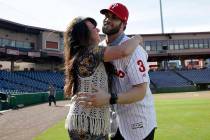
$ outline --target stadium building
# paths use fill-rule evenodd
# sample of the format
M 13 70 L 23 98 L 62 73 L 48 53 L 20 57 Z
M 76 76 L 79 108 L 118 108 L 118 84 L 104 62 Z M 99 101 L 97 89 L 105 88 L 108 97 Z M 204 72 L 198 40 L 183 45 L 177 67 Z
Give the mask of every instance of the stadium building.
M 175 69 L 179 68 L 184 69 L 201 69 L 207 67 L 207 61 L 210 57 L 209 53 L 210 51 L 210 32 L 195 32 L 191 33 L 183 33 L 151 34 L 143 35 L 144 41 L 144 46 L 146 50 L 149 54 L 149 61 L 152 62 L 157 62 L 158 69 Z
M 49 70 L 53 71 L 54 70 L 58 70 L 62 64 L 63 52 L 63 33 L 58 31 L 51 30 L 33 27 L 12 22 L 6 20 L 0 19 L 0 52 L 1 56 L 0 59 L 1 63 L 0 68 L 3 70 L 15 71 L 24 70 Z
M 63 63 L 63 51 L 64 47 L 63 40 L 63 32 L 47 29 L 29 26 L 2 19 L 0 19 L 0 91 L 4 94 L 11 94 L 9 95 L 24 93 L 29 93 L 44 92 L 48 90 L 49 84 L 53 84 L 57 90 L 62 92 L 64 84 Z M 148 52 L 149 56 L 150 72 L 149 72 L 151 79 L 151 88 L 156 92 L 168 92 L 185 91 L 208 90 L 210 89 L 210 32 L 189 32 L 185 33 L 177 33 L 155 34 L 142 34 L 144 41 L 144 49 Z M 101 34 L 101 38 L 105 37 Z M 17 98 L 15 102 L 17 103 Z

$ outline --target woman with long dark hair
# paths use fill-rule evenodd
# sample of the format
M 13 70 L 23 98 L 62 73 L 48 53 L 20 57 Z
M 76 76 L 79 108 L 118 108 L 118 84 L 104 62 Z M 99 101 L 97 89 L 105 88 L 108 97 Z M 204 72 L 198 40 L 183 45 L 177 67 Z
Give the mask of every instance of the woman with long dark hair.
M 94 19 L 89 17 L 85 18 L 78 17 L 73 19 L 67 28 L 64 36 L 64 40 L 65 72 L 65 84 L 64 91 L 66 96 L 72 97 L 80 92 L 87 92 L 90 94 L 95 91 L 93 86 L 103 89 L 108 92 L 108 77 L 107 73 L 114 73 L 114 68 L 105 68 L 104 62 L 109 62 L 109 61 L 127 56 L 133 52 L 138 45 L 143 39 L 139 36 L 135 36 L 124 43 L 118 46 L 103 47 L 98 45 L 100 41 L 99 30 L 96 26 L 97 24 Z M 90 140 L 103 140 L 108 139 L 109 125 L 109 106 L 99 107 L 91 107 L 91 104 L 84 105 L 80 105 L 74 101 L 74 97 L 71 100 L 70 109 L 66 121 L 66 126 L 68 130 L 69 136 L 71 140 L 83 140 L 81 139 Z

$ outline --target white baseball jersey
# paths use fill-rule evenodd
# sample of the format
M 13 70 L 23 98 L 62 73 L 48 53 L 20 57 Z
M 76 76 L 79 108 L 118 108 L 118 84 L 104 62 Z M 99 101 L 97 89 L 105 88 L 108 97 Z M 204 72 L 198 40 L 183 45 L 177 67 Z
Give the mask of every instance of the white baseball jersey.
M 154 102 L 152 94 L 149 85 L 150 81 L 148 73 L 149 67 L 147 61 L 148 56 L 146 52 L 143 48 L 142 46 L 138 47 L 137 47 L 133 54 L 127 57 L 120 59 L 115 60 L 112 62 L 116 68 L 117 70 L 117 76 L 115 76 L 113 83 L 113 91 L 119 94 L 121 94 L 131 89 L 133 85 L 135 85 L 143 83 L 148 83 L 147 86 L 146 94 L 143 100 L 130 104 L 120 105 L 116 105 L 117 118 L 120 131 L 123 137 L 127 140 L 141 140 L 148 136 L 151 131 L 156 127 L 157 127 L 156 119 L 156 115 L 154 107 Z M 126 36 L 124 36 L 121 41 L 120 43 L 124 42 L 125 40 L 130 39 Z M 105 46 L 107 45 L 105 41 L 104 40 L 101 44 Z

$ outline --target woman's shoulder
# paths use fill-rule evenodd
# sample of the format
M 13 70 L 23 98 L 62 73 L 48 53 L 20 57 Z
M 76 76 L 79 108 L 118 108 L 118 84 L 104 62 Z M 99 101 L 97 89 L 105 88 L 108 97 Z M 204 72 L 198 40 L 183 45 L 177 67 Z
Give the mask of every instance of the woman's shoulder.
M 77 59 L 76 60 L 76 65 L 78 73 L 80 76 L 84 77 L 92 75 L 95 70 L 100 63 L 101 61 L 102 63 L 102 51 L 100 46 L 95 46 L 84 50 L 79 54 Z

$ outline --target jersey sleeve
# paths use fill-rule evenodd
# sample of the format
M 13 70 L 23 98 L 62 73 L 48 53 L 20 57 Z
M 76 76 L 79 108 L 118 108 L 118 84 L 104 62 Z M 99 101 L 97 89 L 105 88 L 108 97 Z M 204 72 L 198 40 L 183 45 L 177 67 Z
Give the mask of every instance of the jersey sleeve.
M 147 54 L 145 50 L 141 47 L 137 47 L 133 54 L 132 55 L 129 63 L 127 69 L 127 73 L 129 78 L 129 82 L 130 81 L 132 85 L 135 85 L 147 82 L 149 82 L 150 78 L 149 80 L 148 70 L 149 70 L 147 59 Z

